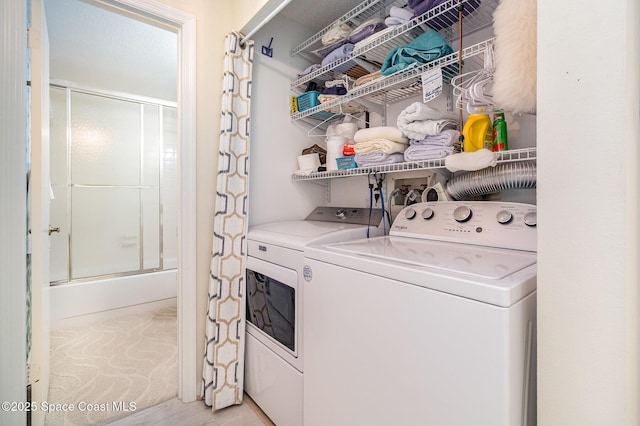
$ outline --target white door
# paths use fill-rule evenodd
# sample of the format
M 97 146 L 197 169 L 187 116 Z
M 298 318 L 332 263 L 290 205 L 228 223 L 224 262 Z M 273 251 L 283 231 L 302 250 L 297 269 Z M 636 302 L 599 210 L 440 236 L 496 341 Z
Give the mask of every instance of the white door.
M 49 44 L 46 22 L 42 0 L 31 0 L 31 26 L 29 30 L 29 43 L 31 54 L 31 171 L 30 182 L 31 204 L 31 247 L 32 251 L 31 312 L 32 335 L 31 340 L 31 361 L 28 380 L 32 387 L 32 401 L 39 403 L 47 400 L 49 381 L 49 269 L 50 229 L 49 216 L 49 208 L 51 196 L 49 174 Z M 32 424 L 37 425 L 44 424 L 44 413 L 40 410 L 32 412 Z

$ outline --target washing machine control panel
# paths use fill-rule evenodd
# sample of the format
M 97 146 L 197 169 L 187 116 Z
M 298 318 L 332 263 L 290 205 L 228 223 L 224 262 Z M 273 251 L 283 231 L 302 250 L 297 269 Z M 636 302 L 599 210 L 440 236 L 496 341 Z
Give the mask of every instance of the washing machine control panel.
M 372 224 L 376 226 L 382 222 L 382 209 L 372 209 L 371 211 L 367 208 L 339 207 L 317 207 L 304 219 L 308 221 L 314 221 L 338 223 L 343 223 L 363 225 Z
M 426 202 L 414 204 L 404 208 L 396 217 L 390 231 L 390 235 L 472 244 L 495 247 L 531 251 L 536 251 L 537 247 L 536 232 L 537 218 L 535 205 L 519 203 L 484 201 L 451 201 L 449 202 Z

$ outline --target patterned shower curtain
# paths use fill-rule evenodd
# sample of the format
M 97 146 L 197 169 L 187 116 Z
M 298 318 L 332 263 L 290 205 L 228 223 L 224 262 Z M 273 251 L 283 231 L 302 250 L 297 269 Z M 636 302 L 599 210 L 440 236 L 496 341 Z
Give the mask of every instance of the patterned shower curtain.
M 212 255 L 209 283 L 209 298 L 206 323 L 205 355 L 203 369 L 202 392 L 205 404 L 212 407 L 213 411 L 242 402 L 243 395 L 245 331 L 245 263 L 247 220 L 249 127 L 250 118 L 251 75 L 253 56 L 253 42 L 249 41 L 241 47 L 241 35 L 235 32 L 227 35 L 225 42 L 223 89 L 221 111 L 221 129 L 219 145 L 219 160 L 215 209 Z

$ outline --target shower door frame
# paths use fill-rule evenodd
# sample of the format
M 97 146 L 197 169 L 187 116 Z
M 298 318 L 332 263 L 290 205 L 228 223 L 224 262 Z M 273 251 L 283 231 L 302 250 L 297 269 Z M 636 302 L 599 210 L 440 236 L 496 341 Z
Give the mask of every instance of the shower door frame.
M 104 188 L 114 188 L 135 187 L 130 185 L 86 184 L 72 184 L 71 160 L 67 166 L 66 175 L 66 187 L 68 192 L 64 227 L 67 231 L 66 240 L 67 263 L 66 268 L 66 279 L 50 280 L 51 286 L 78 283 L 108 278 L 123 277 L 163 271 L 175 268 L 164 268 L 163 214 L 163 199 L 161 190 L 163 175 L 163 159 L 160 157 L 159 174 L 159 182 L 157 187 L 142 184 L 142 177 L 138 189 L 150 189 L 157 188 L 159 192 L 159 227 L 158 231 L 159 241 L 158 266 L 144 268 L 144 248 L 142 206 L 139 213 L 140 218 L 140 253 L 139 268 L 125 271 L 105 273 L 78 277 L 73 275 L 72 242 L 72 223 L 71 190 L 75 187 Z M 168 108 L 178 109 L 178 103 L 155 98 L 86 87 L 65 81 L 50 80 L 50 89 L 65 91 L 65 105 L 67 110 L 66 123 L 65 155 L 67 159 L 71 158 L 72 132 L 72 118 L 69 112 L 73 110 L 71 100 L 72 94 L 80 94 L 136 104 L 142 107 L 140 112 L 142 118 L 144 115 L 144 108 L 148 106 L 159 108 L 160 135 L 160 151 L 164 153 L 164 135 L 162 130 L 164 126 L 163 109 Z M 140 150 L 144 146 L 144 133 L 141 127 L 140 136 Z M 144 165 L 143 154 L 141 150 L 140 169 L 140 173 L 143 173 Z M 57 222 L 52 219 L 52 223 Z

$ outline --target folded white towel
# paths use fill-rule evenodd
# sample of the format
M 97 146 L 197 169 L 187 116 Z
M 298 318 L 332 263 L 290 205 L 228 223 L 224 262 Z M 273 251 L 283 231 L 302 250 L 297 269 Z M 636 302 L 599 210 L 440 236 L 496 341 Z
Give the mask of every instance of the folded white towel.
M 452 112 L 443 112 L 420 102 L 415 102 L 403 110 L 397 118 L 397 127 L 401 130 L 403 134 L 412 139 L 418 140 L 422 140 L 428 135 L 436 135 L 445 129 L 457 126 L 456 114 Z
M 411 139 L 417 140 L 421 140 L 428 136 L 434 136 L 440 133 L 445 129 L 454 127 L 458 124 L 456 121 L 445 119 L 439 120 L 432 120 L 416 121 L 405 124 L 400 127 L 402 133 Z
M 432 120 L 447 119 L 454 120 L 457 118 L 457 114 L 453 112 L 444 112 L 429 106 L 421 102 L 414 102 L 403 110 L 398 117 L 398 124 L 407 124 L 416 121 Z M 398 125 L 399 129 L 400 125 Z
M 464 152 L 450 155 L 445 158 L 445 166 L 450 172 L 465 171 L 473 171 L 482 169 L 488 167 L 492 167 L 496 165 L 499 154 L 492 152 L 484 148 L 473 152 Z
M 413 19 L 412 18 L 414 13 L 413 11 L 406 8 L 402 8 L 397 6 L 392 6 L 390 9 L 389 16 L 394 17 L 401 18 L 407 20 Z
M 415 161 L 433 159 L 437 159 L 445 157 L 454 153 L 455 151 L 453 147 L 438 146 L 434 147 L 414 145 L 409 147 L 404 153 L 404 157 L 406 161 Z
M 365 154 L 370 153 L 374 151 L 381 151 L 388 154 L 395 153 L 402 153 L 408 146 L 407 144 L 399 143 L 387 139 L 379 138 L 377 139 L 371 140 L 363 142 L 359 142 L 354 144 L 354 150 L 356 154 Z
M 412 139 L 410 141 L 410 145 L 431 146 L 452 146 L 459 143 L 460 132 L 454 129 L 446 129 L 436 135 L 429 135 L 424 138 L 420 140 Z
M 364 142 L 376 139 L 385 139 L 399 143 L 408 144 L 409 140 L 398 128 L 387 126 L 381 126 L 377 127 L 372 127 L 358 130 L 355 134 L 353 138 L 355 142 Z
M 404 155 L 401 153 L 394 153 L 388 154 L 381 151 L 376 151 L 366 154 L 356 154 L 354 159 L 359 167 L 363 167 L 376 165 L 391 164 L 397 163 L 404 162 Z
M 410 21 L 408 19 L 404 19 L 399 17 L 390 16 L 386 18 L 384 22 L 388 27 L 392 27 L 404 24 Z

